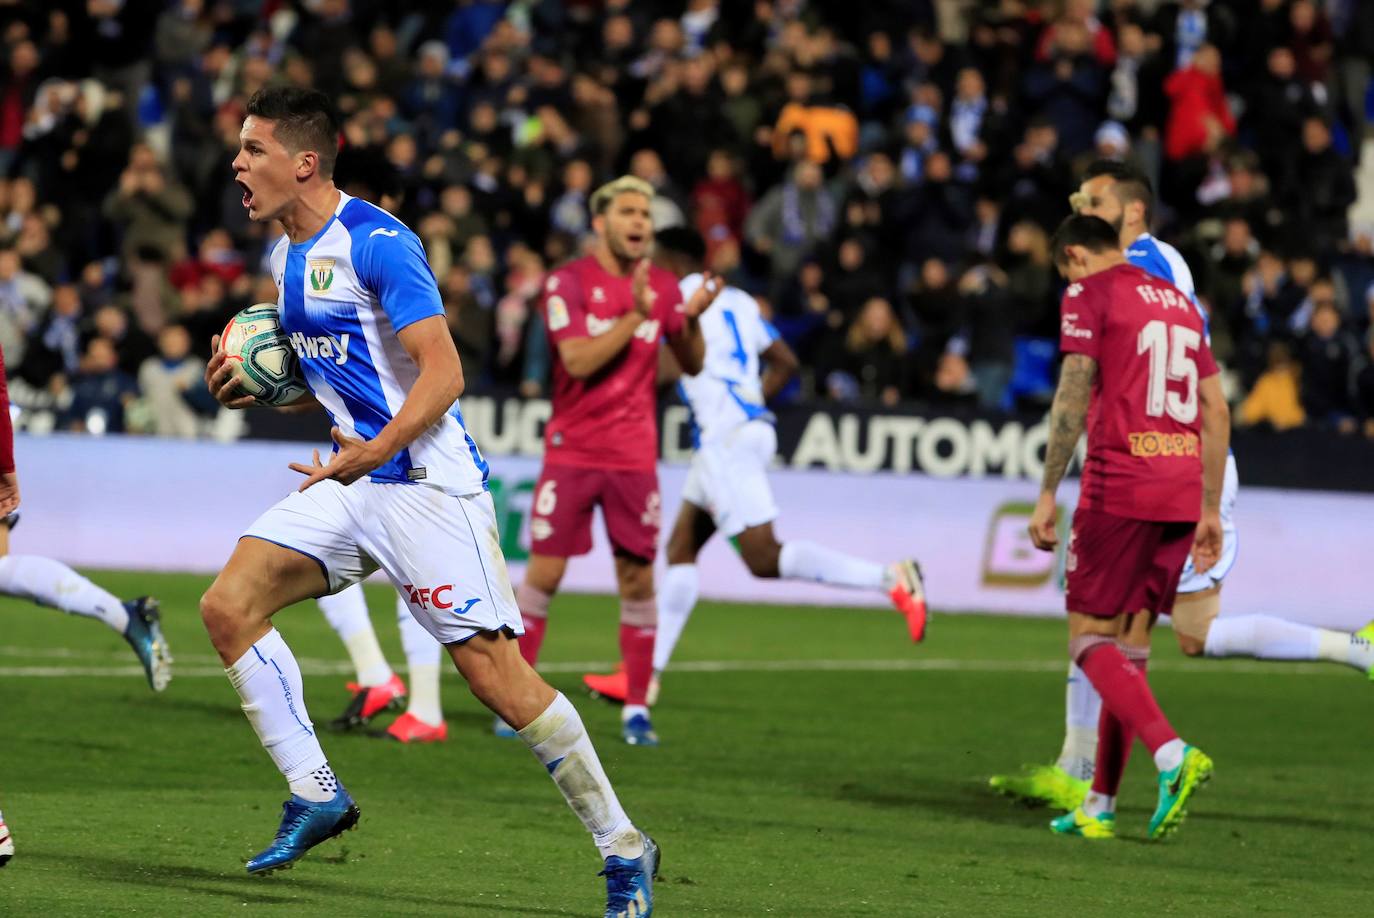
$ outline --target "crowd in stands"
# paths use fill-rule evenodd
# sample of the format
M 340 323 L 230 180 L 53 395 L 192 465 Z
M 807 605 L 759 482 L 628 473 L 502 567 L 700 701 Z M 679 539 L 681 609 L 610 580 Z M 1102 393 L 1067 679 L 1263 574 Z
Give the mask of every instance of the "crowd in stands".
M 1060 288 L 1046 244 L 1085 165 L 1098 157 L 1131 162 L 1159 191 L 1153 222 L 1191 264 L 1241 423 L 1318 424 L 1374 437 L 1374 224 L 1350 220 L 1371 103 L 1374 4 L 1360 0 L 513 0 L 50 0 L 0 4 L 0 338 L 17 404 L 57 428 L 233 436 L 241 422 L 218 415 L 200 380 L 212 336 L 239 307 L 277 297 L 263 258 L 279 229 L 249 223 L 230 169 L 247 96 L 275 80 L 315 86 L 336 99 L 344 120 L 339 185 L 392 209 L 423 238 L 472 390 L 546 391 L 549 357 L 535 302 L 546 270 L 586 245 L 590 191 L 624 171 L 653 184 L 657 225 L 692 224 L 707 239 L 709 267 L 756 295 L 804 361 L 796 398 L 1040 410 L 1052 384 Z

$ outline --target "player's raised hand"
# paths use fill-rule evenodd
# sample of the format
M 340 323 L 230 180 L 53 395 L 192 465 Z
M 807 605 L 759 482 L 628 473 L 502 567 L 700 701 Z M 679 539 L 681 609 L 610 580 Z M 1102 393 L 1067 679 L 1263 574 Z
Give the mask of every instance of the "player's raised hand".
M 655 294 L 649 284 L 650 268 L 650 260 L 644 257 L 636 265 L 632 274 L 632 288 L 634 304 L 637 311 L 647 318 L 652 314 L 654 304 Z
M 689 318 L 697 318 L 713 303 L 725 286 L 724 280 L 709 271 L 703 273 L 703 282 L 687 301 L 684 305 L 684 313 Z
M 0 517 L 4 517 L 16 511 L 20 504 L 20 492 L 17 473 L 12 471 L 0 474 Z
M 303 491 L 325 479 L 334 479 L 347 486 L 385 463 L 386 456 L 378 457 L 376 448 L 371 441 L 345 436 L 338 426 L 331 428 L 331 436 L 338 448 L 327 463 L 322 463 L 319 450 L 313 450 L 312 464 L 290 463 L 288 467 L 292 470 L 307 476 L 298 490 Z
M 220 334 L 212 337 L 212 356 L 206 366 L 204 377 L 208 389 L 218 403 L 232 409 L 240 409 L 250 407 L 258 403 L 254 396 L 242 394 L 239 390 L 237 381 L 232 374 L 232 367 L 220 347 Z
M 1039 498 L 1032 514 L 1029 526 L 1029 532 L 1033 543 L 1037 549 L 1044 551 L 1054 551 L 1058 544 L 1057 519 L 1057 505 L 1053 494 L 1042 493 Z
M 1202 517 L 1197 526 L 1192 554 L 1192 558 L 1195 571 L 1200 574 L 1206 573 L 1219 561 L 1223 548 L 1224 537 L 1219 511 L 1204 511 Z

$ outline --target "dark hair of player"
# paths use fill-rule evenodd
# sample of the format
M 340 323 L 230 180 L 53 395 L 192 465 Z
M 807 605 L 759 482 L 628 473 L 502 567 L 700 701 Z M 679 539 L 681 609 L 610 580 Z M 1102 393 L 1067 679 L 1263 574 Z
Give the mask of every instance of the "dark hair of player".
M 690 263 L 693 267 L 698 266 L 704 261 L 706 252 L 705 242 L 698 232 L 683 226 L 675 226 L 658 231 L 655 235 L 655 247 L 666 254 L 670 254 Z
M 274 136 L 292 154 L 307 150 L 317 153 L 321 177 L 332 177 L 339 149 L 340 123 L 338 115 L 328 96 L 317 90 L 291 86 L 276 86 L 259 89 L 248 100 L 245 112 L 249 115 L 274 122 Z
M 1064 219 L 1056 230 L 1050 244 L 1056 265 L 1063 266 L 1068 263 L 1067 246 L 1083 246 L 1095 254 L 1107 251 L 1120 251 L 1120 244 L 1117 232 L 1108 222 L 1098 217 L 1079 214 L 1074 214 Z
M 1144 206 L 1144 220 L 1148 224 L 1152 217 L 1154 193 L 1152 185 L 1148 177 L 1138 169 L 1128 164 L 1113 160 L 1099 159 L 1088 165 L 1083 177 L 1084 181 L 1103 176 L 1111 177 L 1114 183 L 1113 192 L 1124 206 L 1133 202 L 1141 202 Z

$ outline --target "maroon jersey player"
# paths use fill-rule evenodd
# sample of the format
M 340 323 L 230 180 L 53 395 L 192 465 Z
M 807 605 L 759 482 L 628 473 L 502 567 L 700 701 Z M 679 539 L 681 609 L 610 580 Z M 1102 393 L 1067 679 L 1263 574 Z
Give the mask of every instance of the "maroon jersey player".
M 1061 345 L 1065 358 L 1052 410 L 1043 485 L 1030 527 L 1032 540 L 1044 551 L 1057 546 L 1055 494 L 1087 420 L 1088 448 L 1066 558 L 1070 654 L 1104 699 L 1093 788 L 1083 806 L 1051 823 L 1056 832 L 1095 838 L 1112 837 L 1115 821 L 1115 798 L 1130 746 L 1137 737 L 1150 749 L 1160 773 L 1158 805 L 1150 824 L 1150 837 L 1164 837 L 1182 821 L 1190 795 L 1211 775 L 1212 763 L 1202 751 L 1182 741 L 1156 703 L 1145 676 L 1150 630 L 1157 617 L 1171 610 L 1184 562 L 1191 551 L 1198 571 L 1210 569 L 1221 552 L 1219 508 L 1229 437 L 1229 415 L 1199 313 L 1184 292 L 1126 262 L 1113 227 L 1098 217 L 1075 215 L 1064 221 L 1052 242 L 1056 265 L 1070 282 L 1062 302 Z
M 553 351 L 553 412 L 545 432 L 545 455 L 530 521 L 531 557 L 517 597 L 526 630 L 520 645 L 528 663 L 535 664 L 544 637 L 550 600 L 560 584 L 568 558 L 590 551 L 593 509 L 600 506 L 614 554 L 621 609 L 620 646 L 630 684 L 622 719 L 627 743 L 656 745 L 646 706 L 657 620 L 652 566 L 662 511 L 655 466 L 657 454 L 656 385 L 660 342 L 665 340 L 686 373 L 700 372 L 705 349 L 697 319 L 719 290 L 713 279 L 684 304 L 674 275 L 648 262 L 653 230 L 650 215 L 653 188 L 641 180 L 625 176 L 599 189 L 591 198 L 596 243 L 592 253 L 551 273 L 539 302 Z

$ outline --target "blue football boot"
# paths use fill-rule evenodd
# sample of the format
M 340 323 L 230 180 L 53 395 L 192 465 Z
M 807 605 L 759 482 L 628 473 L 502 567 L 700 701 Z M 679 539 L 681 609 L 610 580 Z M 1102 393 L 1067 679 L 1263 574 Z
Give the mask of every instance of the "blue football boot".
M 597 875 L 606 877 L 607 891 L 607 901 L 604 918 L 650 918 L 653 911 L 653 880 L 658 876 L 661 859 L 659 848 L 649 836 L 643 834 L 644 852 L 638 859 L 628 859 L 613 855 L 606 859 L 604 869 Z
M 311 848 L 355 827 L 361 811 L 344 787 L 339 786 L 334 798 L 325 802 L 310 802 L 294 794 L 283 805 L 283 815 L 276 837 L 270 845 L 247 862 L 246 869 L 250 874 L 261 875 L 281 869 L 288 869 Z
M 642 714 L 636 714 L 623 722 L 622 727 L 623 740 L 628 744 L 639 746 L 659 746 L 659 740 L 648 717 Z
M 124 634 L 125 639 L 135 651 L 143 667 L 150 686 L 155 692 L 162 692 L 172 679 L 171 666 L 173 661 L 168 643 L 161 629 L 158 602 L 151 597 L 141 597 L 123 603 L 129 618 Z

